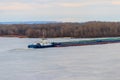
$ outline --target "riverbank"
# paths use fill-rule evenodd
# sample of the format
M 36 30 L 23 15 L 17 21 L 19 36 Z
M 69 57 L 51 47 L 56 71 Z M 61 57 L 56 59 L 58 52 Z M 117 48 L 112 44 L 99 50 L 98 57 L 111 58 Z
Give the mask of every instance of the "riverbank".
M 19 35 L 0 35 L 0 37 L 13 37 L 24 38 L 29 38 L 27 36 Z

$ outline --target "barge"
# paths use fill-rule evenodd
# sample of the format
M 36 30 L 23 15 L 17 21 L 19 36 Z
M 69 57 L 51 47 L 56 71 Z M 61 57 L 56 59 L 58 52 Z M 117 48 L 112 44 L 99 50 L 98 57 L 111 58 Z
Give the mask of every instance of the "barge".
M 64 47 L 73 46 L 77 46 L 90 45 L 102 44 L 115 43 L 120 42 L 120 38 L 106 38 L 102 39 L 104 38 L 98 38 L 100 39 L 95 39 L 85 40 L 75 41 L 61 42 L 48 42 L 45 40 L 43 40 L 39 42 L 32 44 L 28 45 L 28 48 L 43 48 L 56 47 Z

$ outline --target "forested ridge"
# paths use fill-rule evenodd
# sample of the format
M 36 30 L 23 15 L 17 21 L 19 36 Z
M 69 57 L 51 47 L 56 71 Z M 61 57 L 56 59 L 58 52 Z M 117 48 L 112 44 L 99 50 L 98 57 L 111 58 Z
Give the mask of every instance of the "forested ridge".
M 60 23 L 38 24 L 0 24 L 0 36 L 21 36 L 33 38 L 44 37 L 42 36 L 47 37 L 52 37 L 50 38 L 57 37 L 71 37 L 82 38 L 99 37 L 116 37 L 120 36 L 120 22 L 103 22 L 91 21 L 93 22 L 77 23 Z

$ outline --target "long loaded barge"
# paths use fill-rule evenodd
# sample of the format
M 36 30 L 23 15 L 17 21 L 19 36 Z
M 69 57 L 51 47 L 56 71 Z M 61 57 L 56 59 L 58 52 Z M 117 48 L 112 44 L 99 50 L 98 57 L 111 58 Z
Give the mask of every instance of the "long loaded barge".
M 32 44 L 28 45 L 28 48 L 43 48 L 56 47 L 61 47 L 74 46 L 78 46 L 87 45 L 91 45 L 102 44 L 115 43 L 120 42 L 120 38 L 108 38 L 102 39 L 104 38 L 100 38 L 98 39 L 83 40 L 77 41 L 61 42 L 48 42 L 45 40 L 43 40 L 39 42 Z

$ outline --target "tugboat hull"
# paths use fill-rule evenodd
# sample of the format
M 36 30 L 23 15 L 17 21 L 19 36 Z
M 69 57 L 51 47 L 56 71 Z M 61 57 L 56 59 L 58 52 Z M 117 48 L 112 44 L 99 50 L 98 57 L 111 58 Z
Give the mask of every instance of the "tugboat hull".
M 54 47 L 54 45 L 49 45 L 45 46 L 37 45 L 28 45 L 28 48 L 45 48 Z

